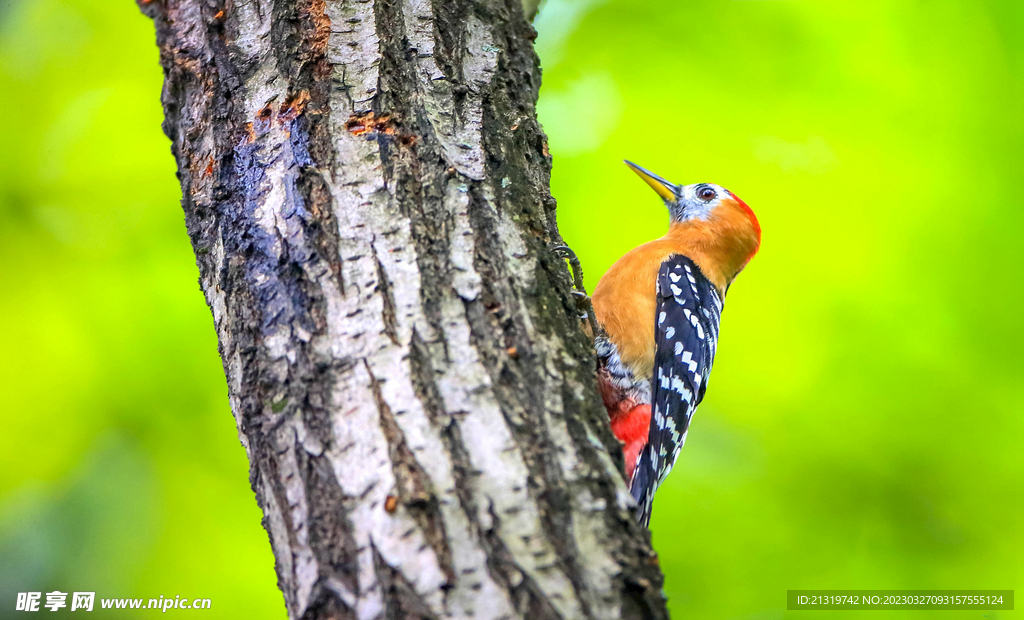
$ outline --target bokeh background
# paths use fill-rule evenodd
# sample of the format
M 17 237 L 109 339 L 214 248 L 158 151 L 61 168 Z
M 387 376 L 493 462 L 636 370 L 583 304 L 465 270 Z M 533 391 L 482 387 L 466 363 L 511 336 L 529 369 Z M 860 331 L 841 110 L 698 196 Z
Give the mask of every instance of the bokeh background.
M 785 612 L 785 590 L 800 588 L 1014 588 L 1021 591 L 1024 466 L 1024 248 L 1022 59 L 1024 22 L 1021 0 L 790 0 L 548 0 L 536 22 L 544 79 L 539 108 L 555 163 L 553 182 L 562 233 L 582 258 L 590 287 L 621 253 L 664 232 L 668 216 L 653 193 L 620 163 L 625 156 L 678 183 L 709 181 L 727 186 L 755 208 L 764 230 L 763 249 L 729 293 L 714 376 L 677 467 L 659 495 L 652 527 L 675 617 L 714 618 L 853 617 L 859 612 Z M 285 618 L 270 552 L 229 408 L 211 318 L 200 293 L 167 139 L 161 134 L 160 73 L 151 25 L 130 2 L 103 0 L 2 0 L 0 4 L 0 321 L 0 617 L 14 616 L 14 592 L 30 590 L 92 590 L 109 597 L 201 596 L 213 599 L 213 618 Z M 1015 612 L 883 612 L 886 617 L 1011 618 Z

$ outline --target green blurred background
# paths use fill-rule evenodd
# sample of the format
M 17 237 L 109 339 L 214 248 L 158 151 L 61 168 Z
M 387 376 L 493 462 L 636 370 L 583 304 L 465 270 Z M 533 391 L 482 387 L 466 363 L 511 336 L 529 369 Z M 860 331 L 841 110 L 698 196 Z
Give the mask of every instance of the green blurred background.
M 674 615 L 698 618 L 853 617 L 859 612 L 785 612 L 785 589 L 808 588 L 1022 588 L 1024 345 L 1022 32 L 1021 0 L 803 0 L 781 1 L 671 0 L 549 0 L 536 21 L 545 80 L 539 107 L 555 163 L 553 182 L 562 233 L 582 258 L 590 288 L 621 253 L 664 232 L 668 217 L 653 193 L 620 163 L 625 156 L 677 182 L 711 181 L 727 186 L 755 208 L 764 230 L 763 249 L 729 293 L 714 377 L 676 469 L 660 493 L 652 526 Z M 0 443 L 0 617 L 14 616 L 14 592 L 30 590 L 96 590 L 100 596 L 203 596 L 213 600 L 213 617 L 284 618 L 269 546 L 247 478 L 247 463 L 230 414 L 211 318 L 200 293 L 159 105 L 161 76 L 151 23 L 131 3 L 106 0 L 2 0 L 0 9 L 0 325 L 0 387 L 3 391 Z M 1015 612 L 884 612 L 885 617 L 1011 618 Z

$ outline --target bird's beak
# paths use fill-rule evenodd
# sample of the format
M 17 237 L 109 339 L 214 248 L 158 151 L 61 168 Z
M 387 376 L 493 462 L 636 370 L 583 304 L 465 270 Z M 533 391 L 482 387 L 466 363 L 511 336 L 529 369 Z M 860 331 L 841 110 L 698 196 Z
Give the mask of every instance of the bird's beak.
M 626 164 L 644 180 L 655 191 L 667 202 L 676 202 L 678 198 L 677 194 L 678 186 L 627 160 L 624 160 Z

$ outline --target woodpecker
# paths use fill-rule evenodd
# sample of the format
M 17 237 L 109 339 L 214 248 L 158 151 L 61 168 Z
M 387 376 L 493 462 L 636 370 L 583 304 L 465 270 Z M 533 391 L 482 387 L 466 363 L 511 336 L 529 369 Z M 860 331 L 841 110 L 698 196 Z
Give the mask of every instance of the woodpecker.
M 596 320 L 595 348 L 598 356 L 598 384 L 615 435 L 623 444 L 627 482 L 637 505 L 637 520 L 646 527 L 649 523 L 654 494 L 671 469 L 684 442 L 692 415 L 704 396 L 716 351 L 723 300 L 730 285 L 760 248 L 761 230 L 755 214 L 742 200 L 721 186 L 706 183 L 678 186 L 628 161 L 624 162 L 656 191 L 669 210 L 670 223 L 667 235 L 637 247 L 620 258 L 601 278 L 590 298 Z

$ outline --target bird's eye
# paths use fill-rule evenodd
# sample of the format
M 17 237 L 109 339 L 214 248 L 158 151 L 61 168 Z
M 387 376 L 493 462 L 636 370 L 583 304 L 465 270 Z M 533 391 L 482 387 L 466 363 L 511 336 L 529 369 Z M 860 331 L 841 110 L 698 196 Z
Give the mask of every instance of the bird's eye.
M 715 198 L 717 194 L 716 194 L 715 190 L 709 187 L 705 187 L 698 190 L 697 194 L 700 199 L 706 202 L 709 202 Z

